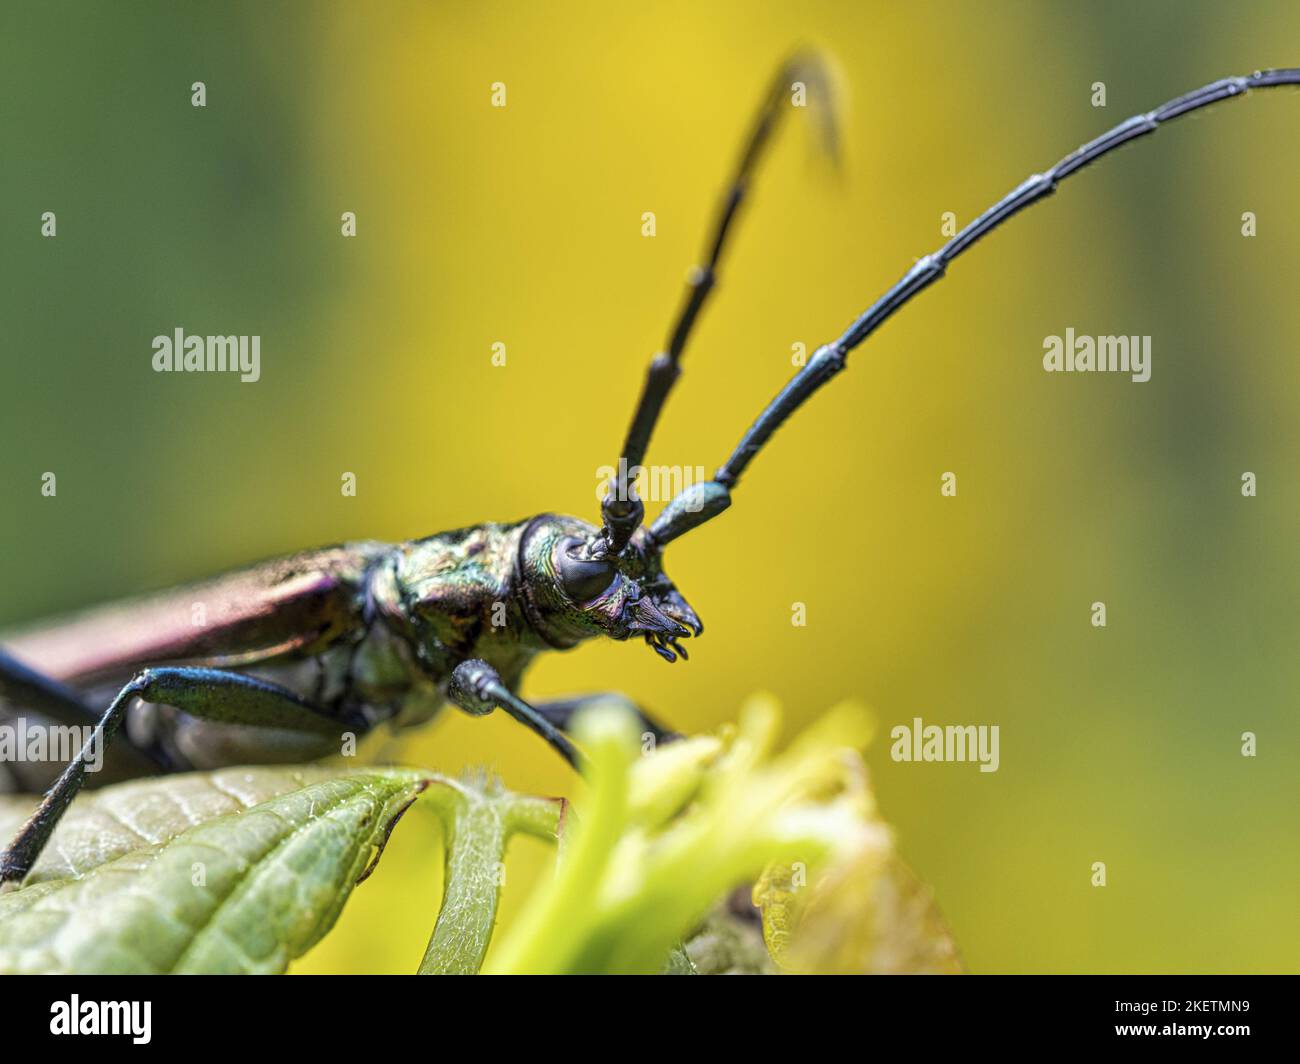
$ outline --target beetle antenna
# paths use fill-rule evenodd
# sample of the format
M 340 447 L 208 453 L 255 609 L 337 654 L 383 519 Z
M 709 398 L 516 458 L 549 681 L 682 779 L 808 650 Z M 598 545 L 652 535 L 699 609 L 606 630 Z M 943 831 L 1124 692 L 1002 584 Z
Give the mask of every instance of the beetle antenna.
M 690 270 L 685 299 L 670 331 L 667 348 L 652 359 L 615 474 L 610 480 L 602 506 L 603 529 L 594 551 L 597 556 L 618 556 L 644 518 L 644 506 L 636 495 L 634 471 L 642 464 L 653 430 L 668 396 L 679 375 L 681 357 L 700 313 L 717 282 L 717 272 L 733 222 L 748 191 L 750 183 L 779 120 L 788 107 L 804 103 L 799 93 L 816 98 L 823 149 L 833 161 L 838 157 L 836 126 L 831 103 L 830 81 L 824 64 L 813 52 L 790 56 L 782 65 L 765 94 L 731 180 L 718 207 L 709 240 L 706 264 Z
M 943 275 L 949 263 L 1017 212 L 1055 191 L 1058 183 L 1125 143 L 1151 133 L 1166 122 L 1219 101 L 1245 94 L 1250 89 L 1300 85 L 1300 68 L 1284 68 L 1223 79 L 1180 96 L 1148 112 L 1136 115 L 1070 153 L 1047 171 L 1033 175 L 966 226 L 937 251 L 918 260 L 910 270 L 849 326 L 839 339 L 818 349 L 760 414 L 712 480 L 690 486 L 669 503 L 650 528 L 650 536 L 661 546 L 728 508 L 730 493 L 749 464 L 784 421 L 824 384 L 845 367 L 847 355 L 911 299 Z

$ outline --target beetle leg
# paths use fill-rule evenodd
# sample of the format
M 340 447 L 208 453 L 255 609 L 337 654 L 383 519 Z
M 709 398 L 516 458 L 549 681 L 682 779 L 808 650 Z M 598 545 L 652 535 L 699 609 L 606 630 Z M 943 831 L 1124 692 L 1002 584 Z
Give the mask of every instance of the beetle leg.
M 562 730 L 567 731 L 571 719 L 575 713 L 586 706 L 601 702 L 615 702 L 624 706 L 636 715 L 646 733 L 652 735 L 656 743 L 671 742 L 682 738 L 682 734 L 665 726 L 646 713 L 628 697 L 618 692 L 607 692 L 539 703 L 533 707 L 538 714 Z
M 193 716 L 225 723 L 273 728 L 324 735 L 365 732 L 370 725 L 361 715 L 338 716 L 309 702 L 284 687 L 244 674 L 203 668 L 171 667 L 142 670 L 121 689 L 101 718 L 84 746 L 56 781 L 0 859 L 0 890 L 19 885 L 37 860 L 66 809 L 81 788 L 91 764 L 96 762 L 119 728 L 128 708 L 137 697 L 149 703 L 170 705 Z
M 463 662 L 454 669 L 447 687 L 447 698 L 470 715 L 482 716 L 499 707 L 542 737 L 572 766 L 579 768 L 579 753 L 565 734 L 534 707 L 517 696 L 504 684 L 496 670 L 482 660 L 472 659 Z
M 0 697 L 17 709 L 17 716 L 23 716 L 22 710 L 29 710 L 61 725 L 77 727 L 96 726 L 101 715 L 87 703 L 78 692 L 59 681 L 26 665 L 0 648 Z M 170 771 L 171 765 L 161 750 L 138 745 L 128 739 L 115 747 L 115 756 L 130 776 L 150 775 Z

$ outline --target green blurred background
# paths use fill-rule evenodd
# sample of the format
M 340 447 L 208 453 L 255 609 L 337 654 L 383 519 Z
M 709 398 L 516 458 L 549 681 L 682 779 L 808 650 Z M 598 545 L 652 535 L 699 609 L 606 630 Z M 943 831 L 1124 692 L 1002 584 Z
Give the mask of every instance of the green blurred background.
M 608 4 L 5 3 L 0 19 L 3 384 L 0 388 L 0 518 L 5 552 L 0 627 L 297 549 L 352 538 L 398 539 L 549 510 L 596 517 L 596 467 L 613 462 L 648 358 L 659 346 L 751 109 L 781 56 L 808 41 L 831 53 L 844 99 L 844 167 L 838 177 L 816 162 L 807 128 L 782 131 L 654 443 L 651 462 L 714 468 L 789 373 L 791 344 L 828 340 L 919 256 L 939 246 L 943 211 L 964 223 L 1023 178 L 1126 116 L 1223 75 L 1300 62 L 1300 10 L 1290 3 L 815 3 Z M 669 667 L 639 645 L 597 644 L 538 662 L 524 692 L 534 698 L 619 687 L 684 730 L 718 725 L 756 688 L 779 694 L 792 729 L 846 695 L 867 700 L 882 726 L 871 760 L 881 803 L 909 860 L 933 886 L 974 971 L 1296 970 L 1300 797 L 1296 768 L 1298 440 L 1294 358 L 1300 95 L 1274 90 L 1184 120 L 1084 173 L 977 249 L 871 342 L 753 466 L 729 514 L 671 549 L 669 570 L 708 626 L 689 663 Z M 413 971 L 436 910 L 438 855 L 433 818 L 412 816 L 338 927 L 299 971 Z M 486 763 L 517 790 L 572 794 L 575 781 L 537 740 L 506 720 L 452 716 L 387 754 L 448 771 Z M 262 335 L 262 381 L 151 372 L 151 337 L 175 329 Z M 890 762 L 888 728 L 912 719 L 1001 726 L 1001 771 Z M 1044 374 L 1042 338 L 1065 330 L 1153 336 L 1153 380 Z M 548 855 L 522 842 L 505 891 L 507 921 Z M 1241 471 L 1259 475 L 1259 497 L 1241 498 Z M 958 498 L 940 498 L 939 476 L 958 473 Z M 1240 756 L 1241 732 L 1258 733 L 1259 757 Z M 1094 599 L 1108 604 L 1106 630 L 1088 624 Z M 357 212 L 358 237 L 340 237 L 340 213 Z M 1092 862 L 1107 862 L 1109 886 L 1090 887 Z M 57 239 L 38 234 L 45 210 L 58 213 Z M 58 498 L 39 495 L 45 470 L 58 472 Z M 341 472 L 358 474 L 357 498 L 339 494 Z M 508 107 L 488 106 L 494 81 L 507 84 Z M 657 237 L 640 236 L 641 212 L 657 213 Z M 193 81 L 207 83 L 207 108 L 190 106 Z M 1257 213 L 1258 237 L 1240 236 L 1244 210 Z M 807 603 L 807 627 L 791 626 L 793 602 Z M 491 365 L 493 342 L 507 344 L 507 366 Z

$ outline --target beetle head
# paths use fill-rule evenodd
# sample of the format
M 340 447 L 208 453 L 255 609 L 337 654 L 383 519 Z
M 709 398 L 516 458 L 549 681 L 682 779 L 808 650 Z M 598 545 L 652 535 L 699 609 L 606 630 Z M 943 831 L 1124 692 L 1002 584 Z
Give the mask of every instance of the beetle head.
M 663 572 L 660 551 L 647 530 L 639 529 L 618 557 L 599 555 L 600 529 L 576 518 L 544 515 L 528 523 L 519 545 L 520 588 L 527 614 L 544 638 L 556 645 L 567 646 L 600 634 L 620 641 L 639 636 L 668 662 L 687 656 L 679 640 L 702 632 L 702 626 L 694 611 Z

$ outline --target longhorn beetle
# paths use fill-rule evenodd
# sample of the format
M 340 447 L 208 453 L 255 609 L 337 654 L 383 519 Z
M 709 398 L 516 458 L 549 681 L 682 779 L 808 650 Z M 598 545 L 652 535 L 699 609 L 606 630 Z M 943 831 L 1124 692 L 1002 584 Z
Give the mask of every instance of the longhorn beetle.
M 1129 119 L 1024 182 L 911 268 L 834 341 L 819 348 L 761 413 L 711 480 L 681 490 L 647 529 L 634 481 L 698 316 L 712 291 L 731 227 L 795 81 L 823 96 L 826 144 L 835 151 L 827 78 L 815 59 L 795 56 L 782 67 L 764 98 L 715 219 L 705 264 L 693 271 L 666 350 L 653 357 L 597 527 L 576 518 L 545 514 L 511 524 L 484 524 L 398 545 L 365 542 L 301 553 L 192 586 L 28 631 L 0 650 L 0 694 L 16 714 L 95 729 L 0 859 L 0 885 L 22 882 L 108 739 L 125 732 L 114 753 L 119 772 L 135 775 L 258 761 L 296 761 L 336 752 L 345 733 L 362 734 L 384 721 L 405 725 L 429 721 L 447 700 L 473 716 L 500 708 L 538 733 L 572 764 L 581 760 L 564 729 L 583 699 L 532 705 L 515 693 L 532 657 L 600 636 L 624 640 L 636 635 L 669 663 L 687 655 L 679 640 L 702 634 L 700 620 L 663 571 L 663 551 L 672 541 L 724 512 L 741 475 L 782 423 L 846 364 L 846 356 L 910 299 L 942 276 L 952 261 L 1015 213 L 1053 192 L 1060 182 L 1122 144 L 1155 131 L 1164 122 L 1254 89 L 1300 84 L 1300 67 L 1219 80 Z M 647 729 L 663 739 L 673 734 L 643 715 Z M 196 627 L 191 616 L 201 603 L 211 621 Z

